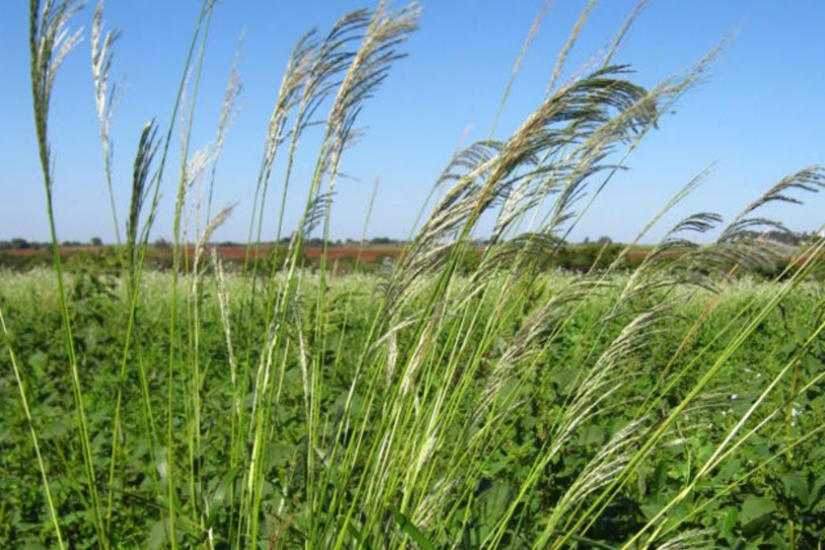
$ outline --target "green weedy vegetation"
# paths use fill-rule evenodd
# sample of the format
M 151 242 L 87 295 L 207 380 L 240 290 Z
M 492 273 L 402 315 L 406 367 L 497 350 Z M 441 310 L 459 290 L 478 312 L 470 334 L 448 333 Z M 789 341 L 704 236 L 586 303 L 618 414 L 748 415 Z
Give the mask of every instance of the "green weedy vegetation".
M 511 136 L 473 144 L 453 158 L 434 188 L 439 199 L 414 230 L 404 255 L 381 273 L 338 276 L 326 256 L 310 271 L 300 251 L 315 230 L 326 242 L 341 160 L 355 136 L 359 112 L 389 72 L 419 17 L 418 7 L 353 11 L 325 33 L 307 33 L 290 56 L 265 140 L 245 262 L 239 272 L 227 273 L 208 245 L 211 233 L 231 214 L 231 206 L 211 211 L 217 157 L 235 116 L 241 80 L 233 66 L 214 143 L 194 153 L 188 141 L 214 2 L 204 1 L 166 129 L 152 121 L 141 130 L 123 239 L 111 264 L 62 265 L 53 213 L 48 111 L 55 74 L 78 37 L 66 32 L 76 6 L 68 0 L 31 0 L 30 32 L 34 113 L 54 255 L 53 268 L 0 276 L 0 316 L 5 352 L 0 362 L 0 473 L 0 548 L 253 548 L 584 549 L 817 548 L 825 538 L 824 288 L 816 281 L 824 240 L 789 249 L 759 235 L 783 227 L 762 215 L 763 207 L 825 186 L 823 170 L 808 167 L 775 184 L 728 223 L 709 211 L 685 217 L 630 271 L 619 270 L 632 246 L 700 184 L 706 173 L 689 182 L 626 248 L 596 257 L 585 275 L 541 270 L 638 143 L 704 75 L 714 54 L 649 90 L 632 83 L 632 72 L 612 60 L 641 6 L 631 13 L 605 54 L 570 82 L 558 82 L 570 49 L 591 11 L 587 6 L 560 55 L 544 100 Z M 289 232 L 282 223 L 298 142 L 305 132 L 321 132 L 302 220 L 266 266 L 257 259 L 273 165 L 284 163 L 276 241 Z M 159 273 L 143 269 L 175 127 L 183 129 L 174 221 L 173 270 Z M 92 63 L 107 185 L 113 190 L 108 126 L 115 107 L 108 76 L 116 33 L 104 32 L 102 4 L 93 18 Z M 478 221 L 485 214 L 495 219 L 489 245 L 467 270 Z M 702 246 L 689 236 L 704 233 Z

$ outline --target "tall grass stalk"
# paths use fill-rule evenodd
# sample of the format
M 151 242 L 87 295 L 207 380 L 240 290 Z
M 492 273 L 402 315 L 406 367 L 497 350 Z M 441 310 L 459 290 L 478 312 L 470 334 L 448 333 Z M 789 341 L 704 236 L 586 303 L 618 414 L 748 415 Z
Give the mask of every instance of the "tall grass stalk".
M 89 492 L 100 547 L 107 548 L 99 501 L 82 389 L 75 350 L 73 333 L 64 285 L 62 265 L 54 216 L 53 195 L 53 176 L 48 135 L 49 110 L 52 90 L 59 67 L 80 38 L 78 33 L 68 35 L 66 25 L 78 6 L 67 0 L 58 1 L 48 0 L 41 6 L 39 0 L 30 0 L 30 27 L 29 40 L 31 61 L 31 81 L 35 127 L 46 200 L 46 207 L 59 295 L 64 336 L 76 413 L 76 419 L 83 457 L 87 488 Z

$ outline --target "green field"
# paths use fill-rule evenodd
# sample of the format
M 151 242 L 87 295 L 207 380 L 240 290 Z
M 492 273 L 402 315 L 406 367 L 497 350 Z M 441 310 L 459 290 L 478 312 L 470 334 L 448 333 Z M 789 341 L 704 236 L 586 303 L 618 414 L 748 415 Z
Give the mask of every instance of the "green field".
M 468 293 L 468 279 L 457 280 L 429 321 L 420 315 L 430 289 L 423 288 L 393 315 L 398 329 L 379 339 L 373 333 L 386 280 L 378 276 L 347 276 L 329 286 L 320 333 L 316 331 L 318 275 L 302 274 L 286 345 L 275 343 L 273 363 L 260 363 L 267 345 L 265 295 L 244 303 L 242 278 L 228 275 L 225 284 L 230 319 L 247 308 L 245 324 L 232 326 L 230 357 L 215 278 L 204 278 L 194 301 L 183 283 L 177 297 L 179 328 L 169 370 L 169 328 L 172 274 L 147 272 L 137 309 L 134 341 L 121 379 L 118 367 L 127 320 L 117 279 L 97 272 L 70 274 L 69 297 L 91 454 L 102 507 L 116 547 L 160 547 L 164 541 L 166 485 L 172 476 L 180 544 L 227 547 L 248 510 L 250 461 L 261 441 L 255 476 L 261 546 L 296 547 L 312 538 L 325 547 L 341 536 L 345 548 L 386 542 L 439 549 L 457 542 L 473 549 L 494 540 L 520 547 L 534 540 L 556 540 L 580 519 L 592 524 L 585 536 L 572 536 L 570 545 L 580 548 L 619 548 L 651 521 L 647 534 L 660 541 L 687 534 L 712 547 L 785 548 L 792 524 L 798 548 L 814 548 L 825 536 L 824 337 L 806 341 L 818 327 L 825 290 L 817 283 L 803 284 L 773 303 L 782 286 L 743 278 L 713 292 L 682 284 L 643 290 L 630 276 L 552 274 L 514 282 L 497 275 L 480 294 Z M 66 539 L 81 548 L 97 537 L 84 471 L 53 271 L 34 271 L 0 277 L 0 297 L 47 471 L 51 495 Z M 2 358 L 0 467 L 5 475 L 0 500 L 2 548 L 53 540 L 36 458 L 8 355 Z M 120 429 L 112 437 L 120 387 Z M 691 397 L 707 374 L 714 375 Z

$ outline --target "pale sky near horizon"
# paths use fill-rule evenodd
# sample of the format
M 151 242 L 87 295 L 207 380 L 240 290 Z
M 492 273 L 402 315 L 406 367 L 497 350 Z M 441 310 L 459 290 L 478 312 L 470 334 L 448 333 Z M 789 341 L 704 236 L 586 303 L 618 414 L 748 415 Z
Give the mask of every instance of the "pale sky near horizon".
M 811 164 L 825 164 L 825 0 L 652 0 L 632 29 L 615 61 L 632 64 L 637 82 L 647 86 L 690 66 L 734 30 L 738 32 L 713 65 L 711 81 L 689 93 L 630 157 L 627 170 L 616 177 L 570 237 L 574 240 L 605 235 L 624 241 L 632 239 L 679 188 L 712 163 L 718 162 L 707 182 L 655 231 L 648 241 L 679 217 L 697 211 L 716 211 L 728 219 L 781 177 Z M 410 56 L 398 62 L 376 96 L 367 103 L 360 122 L 368 132 L 341 166 L 348 177 L 340 183 L 333 210 L 331 238 L 359 238 L 376 176 L 381 182 L 368 233 L 372 236 L 406 237 L 436 178 L 458 145 L 487 138 L 514 63 L 543 0 L 422 0 L 421 27 L 402 48 Z M 215 203 L 238 203 L 234 215 L 215 235 L 214 240 L 246 241 L 256 177 L 268 121 L 288 55 L 299 36 L 314 25 L 324 32 L 340 15 L 375 2 L 347 0 L 272 2 L 261 0 L 224 0 L 217 6 L 208 42 L 193 137 L 193 149 L 212 139 L 236 45 L 242 30 L 245 34 L 240 72 L 244 85 L 242 111 L 230 133 L 218 170 Z M 127 89 L 113 123 L 115 192 L 121 223 L 128 205 L 132 163 L 141 127 L 151 117 L 166 125 L 200 0 L 107 0 L 105 19 L 124 33 L 117 43 L 112 77 L 126 75 Z M 55 166 L 54 194 L 59 239 L 87 241 L 93 236 L 114 240 L 92 91 L 89 30 L 96 0 L 90 0 L 71 24 L 85 29 L 83 42 L 71 53 L 56 80 L 50 130 Z M 4 76 L 0 88 L 0 241 L 15 237 L 48 240 L 44 195 L 33 126 L 28 63 L 28 2 L 6 0 L 0 6 L 0 49 Z M 556 0 L 551 6 L 506 102 L 494 138 L 505 138 L 541 101 L 558 54 L 586 0 Z M 637 0 L 602 0 L 596 7 L 568 62 L 567 77 L 607 45 Z M 792 229 L 810 231 L 825 223 L 825 195 L 808 198 L 806 207 L 783 207 L 774 210 Z M 162 188 L 164 197 L 153 238 L 171 236 L 176 160 L 174 154 Z M 274 238 L 281 187 L 276 173 L 269 196 L 263 239 Z M 295 224 L 306 181 L 299 178 L 287 204 L 286 225 Z M 301 162 L 308 163 L 314 155 L 307 142 Z

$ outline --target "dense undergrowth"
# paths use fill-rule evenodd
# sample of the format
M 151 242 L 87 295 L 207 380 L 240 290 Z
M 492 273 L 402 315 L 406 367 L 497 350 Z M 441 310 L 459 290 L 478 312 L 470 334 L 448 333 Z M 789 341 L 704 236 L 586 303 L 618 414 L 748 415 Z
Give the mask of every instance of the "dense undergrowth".
M 125 330 L 117 279 L 81 272 L 71 277 L 69 294 L 80 365 L 95 467 L 105 473 L 112 439 L 113 388 L 122 387 L 124 400 L 111 524 L 122 547 L 161 547 L 165 505 L 155 495 L 164 480 L 166 447 L 155 440 L 141 406 L 144 384 L 154 418 L 167 418 L 166 342 L 171 296 L 171 274 L 148 273 L 137 311 L 137 349 L 129 361 L 141 364 L 120 381 L 116 370 L 118 342 Z M 795 522 L 798 547 L 813 548 L 825 535 L 825 449 L 822 445 L 825 405 L 821 384 L 800 387 L 825 375 L 825 339 L 818 338 L 804 357 L 796 380 L 786 378 L 761 406 L 752 421 L 755 425 L 780 411 L 778 420 L 745 441 L 733 457 L 694 487 L 691 496 L 668 513 L 661 535 L 705 531 L 716 547 L 784 547 L 790 522 Z M 611 348 L 628 323 L 665 296 L 657 292 L 621 312 L 611 313 L 629 277 L 615 276 L 571 311 L 550 344 L 513 387 L 512 411 L 496 425 L 496 442 L 471 470 L 472 484 L 458 473 L 450 480 L 442 463 L 433 472 L 434 498 L 457 499 L 437 513 L 420 504 L 410 513 L 421 533 L 437 548 L 451 543 L 457 532 L 469 547 L 477 547 L 492 531 L 544 452 L 583 374 Z M 623 385 L 572 430 L 562 450 L 548 462 L 507 527 L 505 540 L 518 546 L 543 532 L 558 502 L 585 476 L 611 464 L 598 455 L 628 427 L 646 417 L 645 430 L 664 419 L 750 319 L 728 323 L 744 309 L 756 312 L 771 298 L 766 283 L 740 280 L 720 295 L 681 287 L 666 326 L 646 334 L 644 343 L 619 366 Z M 587 533 L 602 546 L 577 538 L 579 547 L 615 547 L 639 529 L 690 482 L 723 439 L 772 382 L 817 320 L 810 314 L 825 295 L 819 283 L 801 287 L 763 321 L 639 467 Z M 80 452 L 75 433 L 72 395 L 65 391 L 65 359 L 53 272 L 39 270 L 25 275 L 5 274 L 0 285 L 0 303 L 13 330 L 10 343 L 22 358 L 31 410 L 49 464 L 52 495 L 67 538 L 79 548 L 96 537 L 80 490 L 81 466 L 64 462 Z M 231 467 L 234 437 L 232 377 L 216 287 L 205 289 L 200 299 L 201 413 L 200 456 L 179 452 L 175 469 L 197 480 L 194 499 L 187 484 L 176 494 L 182 511 L 199 503 L 209 512 L 206 526 L 219 540 L 232 531 L 232 488 L 238 489 L 243 471 Z M 295 352 L 283 366 L 263 470 L 262 537 L 278 546 L 299 544 L 312 522 L 305 504 L 307 426 L 300 413 L 305 396 L 300 354 Z M 351 385 L 378 305 L 373 297 L 384 281 L 375 276 L 348 276 L 333 283 L 321 359 L 320 443 L 337 439 L 348 402 L 361 405 L 371 398 L 366 387 Z M 1 538 L 12 548 L 34 541 L 52 541 L 35 459 L 8 358 L 4 356 L 0 404 L 5 411 L 0 452 L 5 481 L 0 503 L 3 517 Z M 436 452 L 450 457 L 479 434 L 480 426 L 469 421 L 508 345 L 529 322 L 529 315 L 583 281 L 582 275 L 558 273 L 533 281 L 530 302 L 511 314 L 479 362 L 477 374 L 454 405 L 456 415 L 468 421 L 445 426 Z M 443 336 L 433 343 L 436 358 L 450 351 L 450 335 L 460 331 L 467 342 L 456 361 L 471 362 L 483 330 L 463 331 L 459 314 L 443 318 Z M 665 377 L 664 365 L 685 375 L 664 400 L 640 416 L 648 391 Z M 173 446 L 186 450 L 191 428 L 191 402 L 173 403 Z M 403 536 L 404 524 L 386 514 L 375 525 L 376 532 Z M 235 275 L 226 281 L 230 307 L 239 310 L 241 282 Z M 193 524 L 182 529 L 189 544 L 204 539 L 204 530 Z M 307 275 L 300 293 L 310 303 L 319 280 Z M 237 357 L 253 356 L 262 343 L 253 341 L 235 347 Z M 447 483 L 465 485 L 461 513 L 444 514 L 459 503 L 456 488 L 443 487 Z M 494 316 L 495 302 L 486 298 L 476 310 L 480 317 Z M 378 417 L 364 426 L 366 438 L 380 437 Z M 361 482 L 365 464 L 358 464 L 349 476 L 352 487 Z M 407 334 L 393 343 L 397 350 L 415 347 Z M 420 415 L 427 398 L 412 402 L 409 415 Z M 266 322 L 260 309 L 249 318 L 254 326 Z M 310 328 L 314 318 L 310 307 L 300 322 Z M 345 420 L 355 427 L 364 419 L 356 413 Z M 248 418 L 254 402 L 248 396 L 242 405 Z M 177 372 L 176 386 L 188 384 L 184 371 Z M 314 450 L 322 462 L 331 450 L 324 447 Z M 177 299 L 181 317 L 186 315 L 186 300 Z M 246 371 L 246 385 L 253 387 L 253 372 Z M 680 337 L 696 329 L 683 347 Z M 617 449 L 615 461 L 629 449 Z M 192 334 L 181 335 L 191 346 Z M 306 346 L 320 346 L 309 337 Z
M 153 121 L 143 127 L 132 173 L 130 205 L 123 224 L 116 208 L 109 127 L 119 96 L 108 80 L 116 34 L 105 31 L 100 4 L 92 26 L 92 78 L 117 245 L 107 270 L 81 263 L 69 270 L 61 259 L 52 192 L 60 177 L 52 168 L 48 129 L 50 100 L 56 73 L 79 37 L 66 31 L 77 4 L 60 0 L 31 1 L 30 37 L 34 117 L 52 245 L 53 268 L 22 274 L 3 272 L 0 295 L 3 342 L 0 523 L 2 547 L 113 548 L 562 549 L 814 548 L 823 538 L 823 329 L 823 291 L 817 280 L 825 240 L 816 237 L 794 248 L 763 237 L 784 230 L 763 208 L 776 202 L 793 203 L 825 187 L 825 172 L 816 166 L 800 169 L 757 196 L 729 221 L 710 211 L 690 215 L 669 229 L 630 271 L 618 273 L 632 249 L 708 175 L 692 179 L 627 246 L 599 250 L 578 275 L 543 272 L 573 229 L 638 144 L 706 74 L 716 52 L 648 90 L 634 83 L 630 68 L 613 60 L 643 1 L 592 63 L 563 82 L 565 60 L 593 6 L 586 8 L 560 55 L 543 100 L 510 136 L 474 143 L 451 159 L 398 260 L 371 274 L 338 275 L 325 252 L 311 270 L 302 251 L 311 237 L 327 244 L 334 196 L 340 189 L 342 159 L 359 134 L 357 117 L 385 78 L 419 19 L 419 8 L 361 10 L 343 17 L 326 33 L 310 32 L 298 43 L 288 62 L 264 143 L 243 264 L 237 273 L 228 274 L 207 243 L 234 208 L 211 208 L 218 157 L 235 114 L 241 81 L 233 65 L 214 141 L 194 152 L 190 144 L 194 105 L 214 1 L 203 4 L 166 128 Z M 171 269 L 162 274 L 146 269 L 150 238 L 173 157 L 167 155 L 176 128 L 182 129 L 179 177 L 175 182 Z M 291 168 L 311 136 L 317 152 L 309 181 L 294 176 Z M 289 193 L 307 196 L 300 223 L 289 229 L 282 223 Z M 465 268 L 482 219 L 492 219 L 486 248 Z M 261 242 L 290 240 L 268 264 L 258 261 Z M 285 168 L 277 193 L 270 189 L 274 165 Z M 277 215 L 265 210 L 268 195 L 280 196 Z

